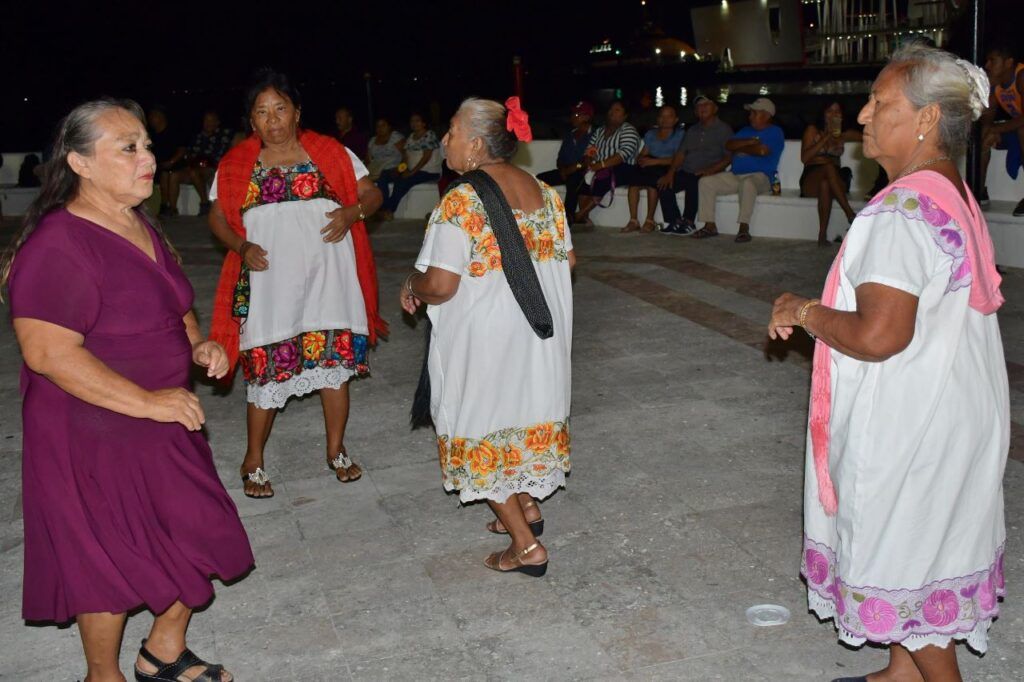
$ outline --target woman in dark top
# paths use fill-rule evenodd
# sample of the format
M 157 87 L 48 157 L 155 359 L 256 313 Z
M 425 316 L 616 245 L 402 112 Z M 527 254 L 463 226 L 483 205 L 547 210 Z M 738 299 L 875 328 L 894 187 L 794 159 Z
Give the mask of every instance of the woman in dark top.
M 855 215 L 847 198 L 851 177 L 849 169 L 842 168 L 840 162 L 846 142 L 859 142 L 862 138 L 861 131 L 854 129 L 844 129 L 843 109 L 837 100 L 825 105 L 817 122 L 806 127 L 802 140 L 801 157 L 805 167 L 800 179 L 801 197 L 818 197 L 819 232 L 818 245 L 828 244 L 827 232 L 832 200 L 838 202 L 850 223 Z
M 157 166 L 139 107 L 131 101 L 101 100 L 80 105 L 62 121 L 41 189 L 3 264 L 1 282 L 7 285 L 15 333 L 22 353 L 24 562 L 23 617 L 30 621 L 77 622 L 91 680 L 123 679 L 118 668 L 118 653 L 127 612 L 143 606 L 156 616 L 134 666 L 136 680 L 228 682 L 233 678 L 221 666 L 204 662 L 186 648 L 186 632 L 192 610 L 213 598 L 211 575 L 228 581 L 249 571 L 254 559 L 235 507 L 220 480 L 201 429 L 205 418 L 198 397 L 189 388 L 191 366 L 203 366 L 210 377 L 224 376 L 228 366 L 224 347 L 202 338 L 192 307 L 193 291 L 170 245 L 136 207 L 151 195 Z

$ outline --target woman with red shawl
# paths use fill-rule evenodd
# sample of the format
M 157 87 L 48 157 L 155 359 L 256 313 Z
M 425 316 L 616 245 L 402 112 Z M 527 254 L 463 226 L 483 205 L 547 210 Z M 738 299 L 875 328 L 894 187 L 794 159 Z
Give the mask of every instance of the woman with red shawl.
M 228 249 L 217 290 L 211 334 L 242 367 L 247 390 L 247 451 L 240 470 L 247 497 L 268 498 L 274 493 L 264 468 L 264 448 L 277 412 L 290 397 L 320 391 L 327 436 L 327 463 L 342 483 L 359 479 L 363 471 L 348 456 L 343 441 L 349 410 L 348 379 L 369 374 L 367 352 L 387 326 L 378 316 L 375 266 L 363 220 L 379 208 L 382 198 L 361 161 L 335 139 L 298 128 L 301 112 L 300 96 L 283 74 L 267 70 L 259 74 L 248 92 L 246 104 L 254 134 L 230 151 L 221 162 L 211 192 L 210 230 Z

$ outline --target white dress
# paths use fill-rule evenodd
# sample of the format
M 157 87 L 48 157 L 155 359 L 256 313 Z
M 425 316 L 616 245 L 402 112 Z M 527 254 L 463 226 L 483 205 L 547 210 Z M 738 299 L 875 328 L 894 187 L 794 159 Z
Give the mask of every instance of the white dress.
M 996 314 L 984 315 L 969 307 L 971 273 L 960 227 L 925 196 L 900 187 L 861 211 L 846 238 L 836 309 L 856 310 L 855 287 L 872 282 L 906 291 L 919 299 L 913 340 L 906 349 L 883 362 L 862 362 L 832 350 L 832 409 L 829 465 L 838 500 L 837 516 L 826 516 L 818 500 L 812 445 L 808 435 L 805 493 L 805 531 L 802 573 L 808 582 L 809 606 L 821 619 L 834 618 L 841 640 L 856 647 L 866 642 L 899 643 L 913 651 L 928 645 L 945 646 L 951 639 L 964 640 L 978 653 L 987 650 L 987 632 L 1004 593 L 1003 562 L 1005 535 L 1002 482 L 1009 441 L 1009 401 L 1006 368 Z
M 448 302 L 426 308 L 433 326 L 428 362 L 431 385 L 431 410 L 436 430 L 443 485 L 447 491 L 459 490 L 462 502 L 486 499 L 503 502 L 513 493 L 525 492 L 541 500 L 563 485 L 569 468 L 570 363 L 572 335 L 572 293 L 567 253 L 573 249 L 560 198 L 550 187 L 541 183 L 546 206 L 530 214 L 516 212 L 517 222 L 525 240 L 553 320 L 554 336 L 541 340 L 531 328 L 512 293 L 501 267 L 501 256 L 482 205 L 474 190 L 467 183 L 447 193 L 431 216 L 416 266 L 421 272 L 432 266 L 461 275 L 458 291 Z
M 273 346 L 295 338 L 300 363 L 310 360 L 302 354 L 310 345 L 302 336 L 308 332 L 322 335 L 329 353 L 335 336 L 330 330 L 347 330 L 360 345 L 355 354 L 365 359 L 365 342 L 357 337 L 369 334 L 365 306 L 357 273 L 353 242 L 348 236 L 333 244 L 325 243 L 320 232 L 330 220 L 325 214 L 342 206 L 334 197 L 321 196 L 324 191 L 313 191 L 314 198 L 306 198 L 292 189 L 295 180 L 316 177 L 319 183 L 325 182 L 314 164 L 306 162 L 292 166 L 264 170 L 258 163 L 253 173 L 265 182 L 266 171 L 279 171 L 286 180 L 281 183 L 282 198 L 266 201 L 261 198 L 250 201 L 262 188 L 254 181 L 242 213 L 247 240 L 259 245 L 268 252 L 269 267 L 265 271 L 249 273 L 250 300 L 247 317 L 240 330 L 240 351 Z M 247 400 L 264 409 L 283 407 L 289 397 L 325 388 L 338 388 L 359 370 L 350 362 L 325 361 L 310 367 L 297 367 L 265 381 L 247 381 Z M 348 149 L 357 181 L 368 174 L 367 167 Z M 215 175 L 210 194 L 210 201 L 217 199 L 217 179 Z M 275 353 L 268 348 L 267 356 Z

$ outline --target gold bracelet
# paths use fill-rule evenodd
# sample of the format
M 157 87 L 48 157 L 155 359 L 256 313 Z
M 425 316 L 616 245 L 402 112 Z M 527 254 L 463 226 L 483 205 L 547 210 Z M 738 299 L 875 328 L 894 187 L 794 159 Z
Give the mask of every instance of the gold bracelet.
M 821 304 L 820 299 L 810 299 L 805 302 L 798 312 L 798 320 L 799 326 L 806 328 L 806 319 L 810 308 Z
M 404 287 L 410 296 L 417 297 L 412 287 L 412 278 L 418 273 L 414 272 L 405 279 Z
M 359 212 L 358 219 L 361 221 L 365 221 L 367 216 L 366 216 L 363 208 L 361 202 L 357 204 L 357 208 L 358 206 Z

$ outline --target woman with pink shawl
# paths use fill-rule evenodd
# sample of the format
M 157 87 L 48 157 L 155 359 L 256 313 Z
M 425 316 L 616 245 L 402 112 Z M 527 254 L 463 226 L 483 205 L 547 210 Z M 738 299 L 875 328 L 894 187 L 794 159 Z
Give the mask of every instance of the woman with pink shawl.
M 802 573 L 807 582 L 810 609 L 822 619 L 832 619 L 843 642 L 857 647 L 868 641 L 890 645 L 889 667 L 871 676 L 872 680 L 961 680 L 953 641 L 962 640 L 979 654 L 987 650 L 987 633 L 1004 593 L 1003 560 L 1005 537 L 1002 480 L 1009 444 L 1009 396 L 1004 356 L 995 312 L 1002 303 L 991 240 L 982 214 L 955 163 L 988 99 L 988 82 L 980 69 L 941 50 L 913 44 L 898 51 L 874 83 L 869 101 L 860 114 L 866 156 L 876 159 L 893 180 L 856 218 L 830 271 L 820 301 L 785 293 L 775 303 L 768 334 L 786 339 L 797 325 L 816 338 L 807 452 Z

